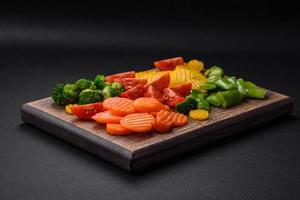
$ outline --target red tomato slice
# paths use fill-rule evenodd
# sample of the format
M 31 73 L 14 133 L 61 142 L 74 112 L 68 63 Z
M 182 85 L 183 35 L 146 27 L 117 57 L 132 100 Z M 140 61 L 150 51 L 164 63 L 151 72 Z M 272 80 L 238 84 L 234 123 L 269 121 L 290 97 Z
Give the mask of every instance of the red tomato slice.
M 144 96 L 147 97 L 151 97 L 156 99 L 160 102 L 162 103 L 164 99 L 163 100 L 163 96 L 162 92 L 161 92 L 154 87 L 155 86 L 150 85 L 147 89 L 147 90 Z
M 192 83 L 186 83 L 170 88 L 171 89 L 179 95 L 183 97 L 186 97 L 190 92 L 192 88 Z
M 171 107 L 175 107 L 177 103 L 179 103 L 185 101 L 185 98 L 179 95 L 171 89 L 169 88 L 165 88 L 164 91 L 164 103 Z
M 121 83 L 124 87 L 127 90 L 133 88 L 135 86 L 140 84 L 145 85 L 147 84 L 147 79 L 139 78 L 123 78 L 121 79 L 115 79 L 115 81 Z
M 130 99 L 134 100 L 140 97 L 143 97 L 146 89 L 144 86 L 145 85 L 140 84 L 126 91 L 121 94 L 121 97 Z
M 154 66 L 160 70 L 174 70 L 177 65 L 183 65 L 184 63 L 184 61 L 182 57 L 174 57 L 176 58 L 172 58 L 156 61 L 154 62 Z
M 111 76 L 106 76 L 105 78 L 107 82 L 112 82 L 116 79 L 129 78 L 135 78 L 135 71 L 128 71 L 130 72 L 126 72 L 110 75 Z
M 160 91 L 163 91 L 163 89 L 168 87 L 170 83 L 170 74 L 169 73 L 162 75 L 162 76 L 155 80 L 151 83 L 147 84 L 146 86 L 147 88 L 150 84 L 151 85 L 155 88 Z
M 103 111 L 103 106 L 102 102 L 96 102 L 98 103 L 93 103 L 81 105 L 74 105 L 70 107 L 73 115 L 74 114 L 81 119 L 89 120 L 93 118 L 91 117 L 95 115 L 95 114 Z

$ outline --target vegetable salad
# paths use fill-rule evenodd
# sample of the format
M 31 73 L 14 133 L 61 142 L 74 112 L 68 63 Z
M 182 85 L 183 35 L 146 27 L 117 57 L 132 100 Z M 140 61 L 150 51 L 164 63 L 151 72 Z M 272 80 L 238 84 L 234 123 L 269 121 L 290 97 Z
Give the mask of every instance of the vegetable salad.
M 156 61 L 154 63 L 155 68 L 145 71 L 131 71 L 105 76 L 99 74 L 92 80 L 82 78 L 72 83 L 61 83 L 56 85 L 52 91 L 51 95 L 54 102 L 59 105 L 65 106 L 65 111 L 78 117 L 84 120 L 93 120 L 99 123 L 106 124 L 106 131 L 111 134 L 118 135 L 126 135 L 134 133 L 145 133 L 154 130 L 161 133 L 170 131 L 174 127 L 185 126 L 188 122 L 188 117 L 197 120 L 207 120 L 212 107 L 217 107 L 228 108 L 240 104 L 245 98 L 264 99 L 267 95 L 267 91 L 253 83 L 244 79 L 226 75 L 221 67 L 217 66 L 212 66 L 205 70 L 203 62 L 194 59 L 186 63 L 182 57 L 178 57 Z

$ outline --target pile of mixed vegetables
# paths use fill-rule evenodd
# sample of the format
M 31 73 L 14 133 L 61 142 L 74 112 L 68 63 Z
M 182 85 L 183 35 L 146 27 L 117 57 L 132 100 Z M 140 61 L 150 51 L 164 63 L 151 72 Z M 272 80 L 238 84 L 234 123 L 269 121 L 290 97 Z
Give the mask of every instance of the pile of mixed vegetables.
M 159 132 L 167 132 L 173 127 L 183 126 L 188 123 L 188 116 L 193 119 L 200 120 L 204 120 L 209 119 L 210 106 L 226 108 L 240 104 L 246 98 L 262 99 L 266 98 L 267 91 L 251 82 L 232 76 L 224 75 L 223 69 L 217 66 L 213 66 L 205 70 L 203 62 L 195 59 L 185 63 L 182 57 L 177 57 L 154 62 L 155 69 L 139 72 L 132 71 L 120 73 L 108 76 L 101 75 L 97 75 L 94 80 L 82 79 L 77 80 L 75 83 L 57 84 L 53 90 L 51 95 L 53 100 L 56 104 L 64 106 L 67 113 L 75 115 L 81 119 L 88 120 L 95 120 L 96 122 L 106 124 L 106 131 L 111 134 L 120 135 L 127 135 L 133 133 L 139 133 L 148 132 L 152 130 Z

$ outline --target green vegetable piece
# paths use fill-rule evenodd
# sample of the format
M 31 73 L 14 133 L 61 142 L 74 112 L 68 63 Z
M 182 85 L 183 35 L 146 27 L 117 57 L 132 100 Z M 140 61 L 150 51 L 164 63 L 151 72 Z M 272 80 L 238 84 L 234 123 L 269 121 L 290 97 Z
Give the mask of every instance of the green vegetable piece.
M 231 90 L 236 89 L 236 85 L 232 83 L 225 78 L 223 78 L 216 80 L 214 83 L 220 88 L 226 90 Z
M 76 84 L 57 84 L 54 88 L 51 95 L 54 102 L 59 105 L 65 105 L 69 104 L 76 103 L 76 102 L 78 98 L 78 88 Z
M 248 81 L 245 81 L 245 87 L 248 88 L 255 88 L 258 86 L 252 82 Z
M 208 76 L 209 77 L 214 75 L 221 76 L 219 77 L 223 76 L 224 72 L 223 69 L 217 66 L 214 66 L 210 68 L 205 72 L 205 76 Z
M 232 76 L 233 77 L 224 76 L 224 78 L 225 78 L 230 82 L 235 85 L 237 82 L 237 81 L 236 77 Z
M 105 76 L 101 75 L 97 75 L 94 80 L 93 84 L 96 88 L 97 89 L 102 90 L 105 86 L 106 85 L 105 82 Z
M 75 101 L 76 99 L 64 93 L 64 88 L 66 84 L 57 84 L 52 91 L 51 96 L 54 102 L 59 105 L 65 105 L 73 103 L 75 103 Z
M 122 84 L 121 84 L 117 82 L 113 82 L 111 86 L 113 86 L 111 87 L 117 90 L 121 93 L 125 91 L 125 89 Z
M 76 81 L 75 83 L 77 86 L 80 93 L 81 91 L 89 88 L 92 86 L 92 82 L 90 80 L 84 79 L 80 79 Z
M 102 93 L 104 97 L 104 99 L 107 99 L 113 97 L 120 96 L 120 94 L 124 91 L 125 91 L 124 87 L 119 83 L 115 82 L 111 84 L 108 84 L 103 88 Z
M 217 93 L 214 93 L 212 94 L 207 97 L 207 101 L 214 106 L 219 107 L 221 105 L 221 101 L 216 94 Z
M 252 82 L 248 81 L 245 81 L 245 86 L 247 91 L 246 96 L 246 97 L 251 98 L 260 99 L 264 99 L 266 96 L 267 92 L 266 90 L 262 88 L 257 86 L 257 85 Z
M 191 110 L 193 110 L 197 108 L 197 101 L 191 98 L 187 98 L 185 101 L 180 103 L 176 104 L 175 109 L 179 112 L 184 114 L 188 114 Z
M 212 83 L 207 82 L 203 84 L 202 87 L 204 89 L 208 90 L 212 90 L 216 89 L 217 86 L 213 83 Z
M 242 98 L 246 97 L 247 93 L 247 90 L 244 80 L 240 78 L 241 79 L 237 79 L 236 82 L 237 88 L 240 93 L 242 97 Z
M 54 102 L 59 105 L 66 105 L 66 99 L 63 93 L 63 89 L 65 84 L 57 84 L 52 91 L 51 96 Z
M 97 102 L 103 101 L 103 97 L 101 91 L 99 90 L 86 89 L 82 91 L 79 95 L 79 99 L 78 104 L 87 104 Z
M 266 97 L 267 91 L 264 89 L 260 87 L 255 87 L 257 88 L 249 88 L 248 87 L 246 96 L 250 98 L 260 99 L 264 99 Z
M 222 107 L 225 108 L 233 106 L 241 103 L 242 98 L 240 92 L 237 90 L 230 90 L 232 91 L 227 91 L 217 92 L 217 96 L 220 101 Z
M 209 111 L 210 106 L 209 108 L 209 103 L 202 95 L 200 98 L 200 96 L 194 100 L 198 101 L 197 102 L 197 108 L 199 109 L 203 109 Z
M 209 76 L 207 80 L 208 83 L 213 83 L 219 79 L 221 79 L 221 76 L 219 75 L 211 75 L 213 76 Z

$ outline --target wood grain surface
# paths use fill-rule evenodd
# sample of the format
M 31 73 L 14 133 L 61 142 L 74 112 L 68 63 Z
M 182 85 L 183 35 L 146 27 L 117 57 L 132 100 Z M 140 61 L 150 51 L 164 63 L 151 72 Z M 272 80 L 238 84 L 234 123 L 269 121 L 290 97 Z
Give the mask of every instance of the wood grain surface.
M 212 108 L 209 120 L 204 121 L 192 120 L 191 118 L 186 126 L 172 129 L 172 131 L 162 134 L 154 132 L 143 134 L 137 134 L 126 136 L 114 136 L 106 133 L 104 126 L 92 121 L 89 122 L 80 120 L 74 116 L 66 113 L 63 107 L 54 104 L 50 97 L 31 102 L 24 104 L 21 110 L 23 120 L 37 127 L 55 135 L 84 149 L 120 167 L 129 171 L 138 170 L 178 154 L 199 146 L 241 131 L 259 124 L 276 118 L 288 113 L 292 110 L 293 102 L 290 97 L 274 92 L 269 91 L 267 100 L 246 100 L 241 104 L 228 109 L 216 108 Z M 80 145 L 82 141 L 72 141 L 72 134 L 80 130 L 84 131 L 83 134 L 94 135 L 90 140 L 94 140 L 101 139 L 102 143 L 97 144 L 91 149 L 86 145 Z M 119 155 L 114 155 L 120 159 L 112 158 L 108 156 L 102 156 L 103 152 L 96 151 L 99 145 L 101 150 L 110 149 L 112 145 L 115 152 L 121 151 Z M 59 136 L 58 132 L 64 134 L 63 130 L 72 127 L 77 128 L 67 131 L 68 136 Z M 78 138 L 74 137 L 74 140 L 86 140 L 81 137 Z M 56 125 L 59 121 L 60 125 Z M 40 117 L 41 114 L 45 116 Z

